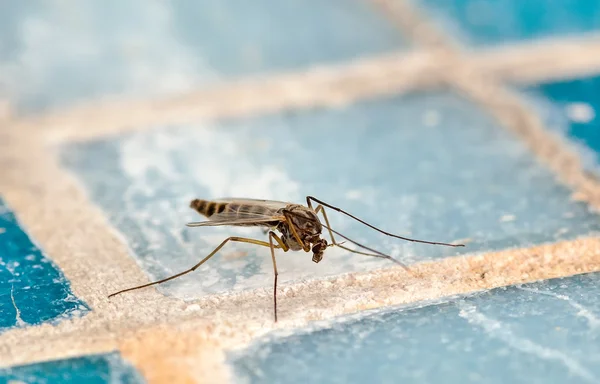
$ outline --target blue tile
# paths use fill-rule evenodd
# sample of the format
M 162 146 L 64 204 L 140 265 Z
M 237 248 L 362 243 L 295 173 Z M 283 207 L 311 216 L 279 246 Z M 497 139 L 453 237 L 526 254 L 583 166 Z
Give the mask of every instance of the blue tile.
M 598 172 L 600 168 L 600 95 L 600 76 L 557 81 L 540 84 L 529 87 L 524 91 L 529 100 L 543 119 L 549 129 L 561 135 L 573 144 L 578 149 L 585 166 L 588 170 Z
M 481 46 L 560 36 L 583 34 L 600 30 L 600 2 L 595 0 L 530 0 L 526 1 L 510 0 L 412 0 L 423 8 L 429 16 L 439 21 L 440 25 L 444 30 L 452 32 L 456 38 L 470 46 Z
M 23 230 L 14 215 L 0 197 L 0 332 L 10 328 L 28 326 L 84 314 L 89 311 L 89 307 L 82 301 L 73 295 L 68 281 L 61 272 L 43 253 L 32 241 Z
M 74 2 L 33 0 L 26 2 L 2 2 L 0 8 L 0 97 L 8 98 L 22 111 L 30 112 L 110 95 L 149 96 L 181 91 L 247 75 L 302 69 L 315 64 L 339 62 L 365 56 L 406 49 L 406 41 L 381 11 L 368 2 L 360 0 L 309 1 L 305 0 L 259 0 L 242 2 L 231 0 L 172 0 L 97 1 L 87 0 Z
M 238 377 L 235 381 L 250 383 L 295 383 L 316 382 L 339 383 L 442 383 L 599 383 L 600 377 L 600 301 L 597 291 L 600 281 L 600 274 L 590 274 L 494 290 L 464 298 L 458 298 L 445 303 L 377 312 L 359 318 L 336 322 L 330 325 L 298 331 L 295 335 L 278 337 L 274 334 L 243 351 L 230 354 L 230 360 Z
M 306 195 L 313 195 L 339 206 L 389 231 L 427 240 L 450 241 L 467 238 L 472 239 L 464 249 L 410 243 L 388 238 L 330 211 L 332 227 L 360 242 L 398 257 L 407 263 L 445 257 L 463 252 L 488 251 L 555 241 L 598 232 L 600 222 L 584 203 L 571 201 L 569 190 L 557 183 L 553 174 L 536 161 L 525 146 L 473 103 L 449 93 L 423 93 L 366 101 L 343 108 L 285 112 L 252 118 L 173 127 L 159 127 L 143 132 L 66 146 L 62 150 L 62 163 L 82 181 L 89 194 L 127 241 L 136 260 L 152 278 L 161 278 L 192 266 L 228 236 L 237 235 L 265 238 L 261 231 L 244 228 L 186 228 L 184 223 L 202 219 L 188 207 L 190 199 L 230 196 L 273 199 L 303 203 Z M 271 286 L 272 270 L 268 249 L 232 244 L 192 274 L 166 284 L 160 288 L 163 292 L 185 298 L 194 298 L 213 292 Z M 324 260 L 315 265 L 309 254 L 292 252 L 278 255 L 279 280 L 308 278 L 389 266 L 387 261 L 346 253 L 339 249 L 329 249 Z M 138 282 L 118 282 L 124 287 Z
M 108 384 L 136 384 L 145 383 L 143 377 L 128 363 L 124 361 L 118 353 L 98 354 L 68 359 L 51 361 L 22 366 L 18 366 L 0 370 L 0 384 L 22 383 L 35 384 L 67 384 L 71 383 Z

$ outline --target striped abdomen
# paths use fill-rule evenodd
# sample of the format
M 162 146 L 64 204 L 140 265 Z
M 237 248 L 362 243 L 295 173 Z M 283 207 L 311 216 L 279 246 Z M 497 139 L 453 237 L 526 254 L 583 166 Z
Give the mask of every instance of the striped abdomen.
M 190 202 L 190 207 L 195 210 L 202 215 L 208 218 L 212 216 L 216 213 L 221 213 L 226 210 L 229 203 L 216 202 L 199 199 L 195 199 Z
M 223 213 L 232 213 L 232 219 L 248 220 L 254 218 L 263 218 L 271 216 L 278 216 L 277 210 L 267 206 L 259 204 L 253 204 L 234 202 L 218 202 L 199 199 L 195 199 L 190 203 L 190 207 L 209 219 L 216 214 Z M 268 223 L 263 223 L 261 224 L 268 225 Z

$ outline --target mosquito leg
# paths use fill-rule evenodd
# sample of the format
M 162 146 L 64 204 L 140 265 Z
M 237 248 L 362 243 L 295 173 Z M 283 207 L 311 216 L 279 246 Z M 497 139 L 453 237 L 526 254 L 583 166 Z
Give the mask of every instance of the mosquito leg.
M 382 257 L 390 260 L 400 265 L 406 270 L 410 272 L 410 270 L 407 266 L 395 259 L 388 255 L 383 254 L 371 253 L 363 252 L 354 250 L 337 243 L 333 235 L 333 231 L 329 222 L 324 206 L 320 204 L 314 210 L 316 214 L 321 213 L 325 221 L 327 230 L 328 230 L 331 238 L 332 244 L 336 246 L 352 253 L 368 256 L 377 257 Z M 312 210 L 312 207 L 309 202 L 309 206 Z M 356 244 L 354 241 L 350 241 Z
M 174 279 L 187 274 L 194 271 L 198 268 L 218 252 L 227 242 L 232 241 L 248 243 L 267 247 L 276 248 L 282 248 L 282 242 L 278 241 L 279 245 L 275 245 L 262 241 L 254 239 L 238 237 L 230 237 L 226 239 L 218 246 L 208 255 L 195 265 L 189 269 L 160 280 L 145 284 L 126 289 L 111 294 L 107 297 L 109 298 L 114 296 L 125 292 L 143 288 L 154 285 L 160 284 Z
M 277 286 L 278 274 L 275 256 L 275 251 L 274 253 L 275 248 L 280 248 L 287 252 L 290 248 L 273 232 L 269 230 L 269 242 L 271 253 L 273 265 L 274 273 L 274 287 L 273 296 L 274 314 L 274 318 L 275 324 L 277 321 Z M 273 242 L 273 238 L 278 243 L 277 247 Z
M 326 223 L 327 229 L 329 233 L 331 238 L 332 244 L 340 248 L 350 251 L 350 252 L 365 255 L 372 256 L 376 256 L 376 254 L 368 253 L 364 252 L 356 251 L 341 245 L 340 243 L 337 243 L 333 235 L 333 233 L 325 210 L 323 206 L 322 205 L 318 205 L 316 209 L 314 210 L 318 215 L 319 211 L 322 215 Z
M 330 224 L 324 208 L 322 205 L 318 205 L 316 209 L 314 209 L 315 214 L 317 214 L 321 212 L 323 216 L 327 226 L 327 229 L 329 233 L 333 245 L 338 245 L 336 242 L 332 232 Z
M 454 247 L 464 247 L 464 244 L 454 244 L 428 241 L 415 239 L 404 237 L 387 232 L 382 230 L 347 212 L 339 208 L 319 200 L 311 196 L 307 196 L 306 199 L 308 207 L 312 209 L 312 201 L 323 206 L 334 210 L 354 219 L 355 220 L 375 230 L 388 236 L 412 242 L 439 245 Z

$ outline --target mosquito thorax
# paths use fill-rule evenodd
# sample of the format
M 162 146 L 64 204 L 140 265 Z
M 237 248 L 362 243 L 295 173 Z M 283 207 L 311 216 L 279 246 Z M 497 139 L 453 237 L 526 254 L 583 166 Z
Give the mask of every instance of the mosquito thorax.
M 292 223 L 299 232 L 301 237 L 306 237 L 314 235 L 320 235 L 322 231 L 322 225 L 316 213 L 310 209 L 302 205 L 290 204 L 284 210 L 290 213 L 289 217 Z
M 294 251 L 303 250 L 308 252 L 313 244 L 320 241 L 322 226 L 316 214 L 311 209 L 301 205 L 295 204 L 289 204 L 278 212 L 279 213 L 286 216 L 287 220 L 280 223 L 277 229 L 282 235 L 281 239 Z M 295 230 L 298 237 L 293 234 Z

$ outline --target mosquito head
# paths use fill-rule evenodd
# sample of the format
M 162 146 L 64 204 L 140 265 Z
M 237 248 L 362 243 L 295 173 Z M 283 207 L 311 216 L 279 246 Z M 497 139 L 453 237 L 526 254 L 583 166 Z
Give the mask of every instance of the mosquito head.
M 315 242 L 312 248 L 313 255 L 312 260 L 313 262 L 318 263 L 323 259 L 324 252 L 328 245 L 327 241 L 324 239 L 320 239 L 316 242 Z

